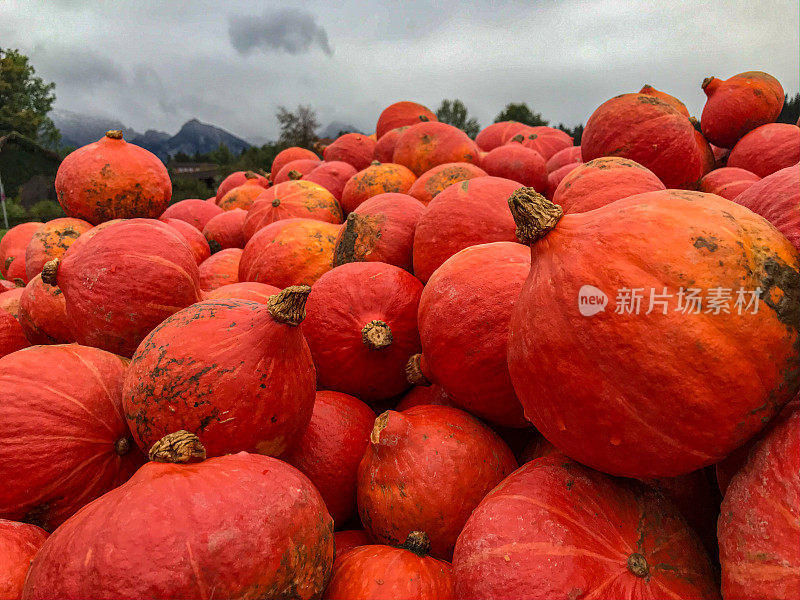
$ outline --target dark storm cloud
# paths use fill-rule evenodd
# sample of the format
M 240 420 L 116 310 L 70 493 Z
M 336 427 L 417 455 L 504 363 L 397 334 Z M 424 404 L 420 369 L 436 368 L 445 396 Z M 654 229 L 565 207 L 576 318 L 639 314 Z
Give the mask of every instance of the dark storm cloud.
M 281 51 L 294 55 L 308 53 L 314 46 L 318 47 L 328 56 L 333 55 L 326 30 L 316 23 L 316 16 L 304 10 L 288 8 L 283 10 L 265 12 L 261 17 L 243 16 L 231 16 L 229 22 L 229 37 L 234 48 L 242 55 L 248 55 L 258 48 L 266 52 Z

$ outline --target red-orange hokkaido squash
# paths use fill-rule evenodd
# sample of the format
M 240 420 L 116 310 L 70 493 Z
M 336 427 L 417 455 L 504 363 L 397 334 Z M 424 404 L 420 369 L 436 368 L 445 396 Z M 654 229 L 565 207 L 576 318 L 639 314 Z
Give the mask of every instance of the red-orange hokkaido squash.
M 482 160 L 481 164 L 488 175 L 504 178 L 521 183 L 527 187 L 533 187 L 541 192 L 546 189 L 548 172 L 545 159 L 537 151 L 518 144 L 509 144 L 492 149 Z
M 548 174 L 548 179 L 547 186 L 544 192 L 545 197 L 552 200 L 562 180 L 578 167 L 585 163 L 578 162 L 577 162 L 563 166 Z
M 296 180 L 301 179 L 322 164 L 322 161 L 314 159 L 299 159 L 287 163 L 277 174 L 273 176 L 273 184 L 277 184 L 292 180 Z
M 336 531 L 334 534 L 336 552 L 335 557 L 337 558 L 352 549 L 361 546 L 373 544 L 368 534 L 362 529 L 357 530 L 348 530 Z
M 145 452 L 165 434 L 184 429 L 198 436 L 211 457 L 241 451 L 278 456 L 299 439 L 308 424 L 314 404 L 315 378 L 311 355 L 298 325 L 303 320 L 308 287 L 290 288 L 274 296 L 267 305 L 243 300 L 207 300 L 186 308 L 166 320 L 141 343 L 130 364 L 123 389 L 123 407 L 135 440 Z
M 657 491 L 636 481 L 610 478 L 557 454 L 528 462 L 489 493 L 471 515 L 458 539 L 453 558 L 455 597 L 463 600 L 479 598 L 492 599 L 547 600 L 554 598 L 700 598 L 712 600 L 720 597 L 710 563 L 700 542 L 673 505 Z
M 398 412 L 402 412 L 415 406 L 428 405 L 454 406 L 441 386 L 433 384 L 428 386 L 424 385 L 418 385 L 410 389 L 407 393 L 403 395 L 402 399 L 397 405 L 394 410 Z
M 0 358 L 29 346 L 29 343 L 19 321 L 9 312 L 0 307 Z
M 426 205 L 439 193 L 451 184 L 461 181 L 488 175 L 484 170 L 471 163 L 445 163 L 434 167 L 422 174 L 414 183 L 408 191 L 408 194 Z
M 22 597 L 24 581 L 34 557 L 47 538 L 47 532 L 36 526 L 24 523 L 0 519 L 0 600 L 17 600 Z
M 523 245 L 511 242 L 495 242 L 465 248 L 451 257 L 432 274 L 423 291 L 419 307 L 419 331 L 430 380 L 442 386 L 453 404 L 494 424 L 510 427 L 529 427 L 513 388 L 507 366 L 507 344 L 508 326 L 515 301 L 530 270 L 530 250 Z
M 238 208 L 245 210 L 249 210 L 257 197 L 266 189 L 261 180 L 255 178 L 251 178 L 246 180 L 243 184 L 232 189 L 218 200 L 217 206 L 224 211 L 228 211 Z
M 59 203 L 68 216 L 83 219 L 95 225 L 105 221 L 121 218 L 159 218 L 171 200 L 172 186 L 167 169 L 159 158 L 147 150 L 124 140 L 121 130 L 109 131 L 98 141 L 80 148 L 69 154 L 61 163 L 56 174 L 55 187 Z
M 695 130 L 691 122 L 671 105 L 658 98 L 644 94 L 623 94 L 607 101 L 595 110 L 587 122 L 582 137 L 581 145 L 583 160 L 587 161 L 606 156 L 616 156 L 632 160 L 651 170 L 668 188 L 695 188 L 698 182 L 713 166 L 713 155 L 708 144 Z
M 57 287 L 43 283 L 40 274 L 33 279 L 29 282 L 20 298 L 20 302 L 18 319 L 27 339 L 33 344 L 50 344 L 69 343 L 74 341 L 66 311 L 66 305 L 62 291 Z
M 531 245 L 531 271 L 514 308 L 509 331 L 509 364 L 512 382 L 528 418 L 544 436 L 566 454 L 587 465 L 610 474 L 631 477 L 672 477 L 718 462 L 753 435 L 796 394 L 800 384 L 797 306 L 800 292 L 800 257 L 794 247 L 764 219 L 733 203 L 711 194 L 670 190 L 638 194 L 588 212 L 562 216 L 561 209 L 527 188 L 509 198 L 521 239 Z M 771 359 L 765 362 L 748 351 L 755 344 Z
M 745 466 L 732 480 L 724 497 L 718 526 L 722 575 L 722 592 L 724 598 L 774 598 L 784 600 L 795 599 L 800 589 L 800 546 L 797 542 L 800 537 L 800 411 L 796 408 L 788 414 L 781 416 L 781 420 L 753 450 Z
M 357 470 L 366 448 L 376 415 L 364 402 L 347 394 L 331 391 L 317 391 L 312 416 L 307 428 L 296 445 L 280 458 L 302 471 L 310 479 L 320 493 L 337 527 L 343 524 L 356 513 L 356 492 Z
M 406 167 L 418 177 L 438 165 L 459 162 L 478 163 L 478 149 L 474 142 L 461 130 L 445 123 L 435 122 L 428 122 L 411 126 L 401 134 L 395 146 L 392 162 Z
M 393 104 L 383 110 L 378 119 L 376 126 L 376 136 L 379 141 L 388 132 L 397 128 L 414 125 L 423 122 L 434 121 L 438 121 L 436 115 L 423 105 L 409 101 L 402 101 Z
M 368 137 L 358 133 L 348 133 L 341 136 L 332 143 L 326 147 L 323 153 L 323 157 L 326 162 L 339 161 L 347 163 L 351 165 L 358 171 L 362 170 L 368 167 L 373 159 L 376 142 Z
M 358 510 L 365 528 L 375 540 L 390 544 L 399 544 L 413 531 L 424 530 L 430 538 L 432 556 L 449 560 L 457 538 L 471 512 L 489 491 L 516 468 L 517 464 L 511 451 L 495 432 L 467 413 L 451 407 L 427 405 L 415 407 L 403 412 L 387 411 L 378 417 L 370 437 L 370 444 L 359 467 L 358 480 Z
M 12 315 L 15 319 L 18 317 L 21 297 L 24 292 L 24 288 L 19 287 L 15 287 L 6 292 L 0 292 L 0 309 Z
M 743 168 L 761 177 L 765 177 L 781 169 L 797 164 L 800 159 L 800 126 L 784 123 L 772 123 L 758 127 L 744 136 L 731 151 L 726 166 Z
M 392 161 L 395 145 L 400 136 L 409 126 L 404 126 L 393 129 L 384 134 L 377 142 L 374 150 L 373 157 L 374 160 L 382 163 L 386 162 L 389 163 Z
M 236 299 L 247 300 L 264 304 L 268 303 L 270 297 L 280 292 L 279 288 L 265 284 L 254 282 L 240 282 L 236 283 L 228 284 L 216 288 L 204 294 L 204 299 Z
M 72 344 L 49 346 L 34 346 L 4 357 L 0 361 L 0 389 L 4 390 L 0 409 L 0 478 L 4 483 L 0 492 L 0 517 L 30 522 L 50 531 L 61 524 L 87 503 L 122 483 L 142 464 L 144 458 L 135 446 L 122 413 L 121 393 L 127 362 L 120 357 L 98 349 Z
M 62 257 L 66 251 L 80 235 L 92 228 L 91 224 L 83 220 L 68 217 L 55 219 L 41 225 L 32 236 L 25 253 L 26 283 L 42 271 L 44 264 L 51 260 Z
M 246 241 L 244 237 L 244 223 L 249 211 L 237 208 L 228 211 L 211 219 L 206 225 L 203 230 L 203 235 L 207 241 L 208 246 L 215 252 L 228 248 L 243 248 Z
M 558 129 L 545 126 L 537 126 L 535 127 L 527 127 L 522 131 L 508 140 L 507 144 L 514 144 L 518 143 L 539 153 L 545 161 L 549 160 L 553 155 L 562 150 L 573 146 L 573 138 L 566 133 Z
M 559 151 L 552 156 L 547 160 L 546 167 L 547 173 L 550 173 L 566 165 L 582 161 L 581 146 L 570 146 Z M 526 186 L 530 188 L 535 186 Z
M 716 194 L 729 200 L 733 200 L 756 182 L 762 180 L 759 176 L 744 169 L 733 167 L 725 167 L 711 171 L 700 180 L 699 191 Z
M 754 71 L 737 74 L 726 80 L 721 80 L 715 77 L 707 77 L 701 85 L 707 97 L 701 118 L 702 132 L 709 142 L 724 148 L 731 148 L 747 133 L 762 125 L 774 122 L 782 110 L 784 99 L 784 91 L 777 79 L 764 72 Z
M 286 164 L 292 161 L 301 159 L 320 160 L 320 159 L 313 151 L 298 147 L 294 146 L 283 150 L 276 155 L 271 166 L 271 174 L 274 178 Z
M 146 464 L 124 485 L 96 500 L 49 537 L 31 565 L 23 597 L 29 600 L 49 598 L 257 598 L 271 599 L 296 598 L 306 600 L 320 597 L 329 578 L 334 556 L 333 524 L 320 497 L 307 478 L 288 464 L 270 457 L 241 453 L 184 465 L 153 461 Z M 194 445 L 190 450 L 176 443 L 187 459 L 191 451 L 202 456 L 202 446 Z M 167 461 L 178 458 L 161 451 L 156 460 Z
M 750 187 L 735 198 L 734 202 L 747 208 L 767 219 L 774 226 L 800 251 L 800 163 L 780 170 L 764 178 Z
M 192 252 L 198 265 L 207 259 L 211 253 L 211 249 L 208 242 L 201 232 L 187 222 L 177 219 L 168 218 L 160 220 L 177 231 L 184 240 Z
M 675 97 L 671 95 L 656 89 L 651 86 L 646 84 L 641 89 L 638 93 L 655 97 L 669 104 L 679 112 L 689 119 L 690 114 L 684 103 Z
M 178 232 L 168 225 L 159 221 L 146 219 L 130 219 L 108 226 L 91 238 L 76 253 L 69 253 L 59 261 L 51 261 L 42 277 L 45 283 L 58 286 L 64 294 L 67 312 L 75 338 L 79 343 L 100 348 L 124 356 L 131 356 L 139 343 L 150 331 L 170 315 L 200 299 L 199 272 L 193 254 Z
M 218 203 L 221 198 L 228 192 L 234 188 L 242 185 L 251 179 L 255 179 L 259 181 L 263 188 L 267 188 L 270 184 L 267 178 L 252 171 L 236 171 L 225 178 L 218 187 L 216 195 L 213 199 L 214 204 Z
M 399 164 L 387 163 L 374 163 L 350 178 L 343 189 L 341 203 L 344 212 L 349 213 L 356 209 L 359 205 L 375 195 L 386 193 L 397 193 L 406 194 L 416 180 L 416 176 L 407 168 Z
M 515 135 L 525 130 L 530 127 L 516 121 L 501 121 L 492 124 L 481 130 L 475 138 L 475 141 L 481 151 L 490 152 L 496 148 L 504 145 Z
M 452 568 L 449 563 L 429 557 L 430 543 L 425 532 L 413 531 L 400 546 L 368 545 L 354 548 L 345 555 L 337 555 L 331 579 L 323 598 L 333 600 L 395 600 L 399 598 L 407 600 L 451 600 L 453 596 Z
M 182 220 L 194 226 L 201 232 L 209 220 L 224 211 L 219 206 L 199 199 L 187 199 L 175 203 L 169 206 L 162 214 L 160 220 L 171 218 Z
M 28 222 L 13 227 L 6 232 L 0 240 L 0 273 L 4 278 L 13 282 L 16 279 L 20 279 L 26 284 L 28 280 L 25 265 L 26 250 L 34 234 L 43 223 L 37 222 Z
M 422 285 L 419 280 L 401 268 L 378 262 L 357 262 L 342 265 L 326 273 L 314 285 L 307 304 L 308 317 L 303 325 L 303 331 L 310 347 L 317 373 L 317 380 L 320 387 L 346 393 L 368 402 L 382 400 L 402 393 L 409 387 L 405 374 L 405 366 L 410 356 L 420 351 L 417 314 Z
M 222 286 L 237 283 L 239 282 L 239 267 L 243 251 L 241 248 L 226 248 L 210 256 L 207 260 L 200 264 L 198 269 L 199 275 L 199 285 L 203 292 L 208 292 Z
M 303 176 L 303 180 L 320 185 L 328 191 L 340 202 L 341 200 L 344 188 L 348 180 L 358 172 L 352 165 L 340 161 L 322 162 L 313 170 L 308 174 Z
M 350 213 L 336 240 L 333 263 L 334 267 L 351 262 L 381 262 L 394 265 L 411 272 L 413 264 L 413 242 L 417 223 L 425 209 L 425 205 L 407 194 L 386 193 L 371 197 Z

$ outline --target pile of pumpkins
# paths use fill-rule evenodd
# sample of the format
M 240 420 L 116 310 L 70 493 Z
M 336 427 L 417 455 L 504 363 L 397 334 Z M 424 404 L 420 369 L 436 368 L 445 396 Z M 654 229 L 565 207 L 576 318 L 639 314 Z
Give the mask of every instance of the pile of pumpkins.
M 485 128 L 474 141 L 420 104 L 398 101 L 379 114 L 374 135 L 342 134 L 321 156 L 297 146 L 279 152 L 268 173 L 236 172 L 222 181 L 215 197 L 170 203 L 170 179 L 161 161 L 115 132 L 68 155 L 57 172 L 56 191 L 67 218 L 16 226 L 0 244 L 0 471 L 0 598 L 461 598 L 798 598 L 800 588 L 800 127 L 776 122 L 785 97 L 779 82 L 764 72 L 703 81 L 707 100 L 699 124 L 678 99 L 649 86 L 605 101 L 587 120 L 581 147 L 560 130 L 501 121 Z

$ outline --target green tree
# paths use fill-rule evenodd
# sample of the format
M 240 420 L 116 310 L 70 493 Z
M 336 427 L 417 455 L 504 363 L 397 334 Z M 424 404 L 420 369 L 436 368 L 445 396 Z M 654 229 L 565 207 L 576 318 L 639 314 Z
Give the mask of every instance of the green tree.
M 791 100 L 787 94 L 785 97 L 785 101 L 781 112 L 778 117 L 777 122 L 786 123 L 797 124 L 800 117 L 800 93 L 797 93 Z
M 443 100 L 440 106 L 436 111 L 437 118 L 441 122 L 452 125 L 464 131 L 469 137 L 474 139 L 480 130 L 480 124 L 476 118 L 469 118 L 467 109 L 461 100 L 456 99 L 454 100 Z
M 516 121 L 531 126 L 547 126 L 550 121 L 543 119 L 541 113 L 535 113 L 528 107 L 526 103 L 509 103 L 497 116 L 494 122 L 507 121 Z
M 284 107 L 280 106 L 276 115 L 280 128 L 280 136 L 279 141 L 286 146 L 296 146 L 311 149 L 313 144 L 317 139 L 316 131 L 320 125 L 317 119 L 316 113 L 310 106 L 304 105 L 299 105 L 295 111 L 291 112 Z
M 584 128 L 584 124 L 579 124 L 572 128 L 570 128 L 559 122 L 557 128 L 563 131 L 572 137 L 573 137 L 573 143 L 577 146 L 581 144 L 582 135 Z
M 46 83 L 39 77 L 35 76 L 35 71 L 28 58 L 17 50 L 0 48 L 0 130 L 15 130 L 30 138 L 50 146 L 55 146 L 60 139 L 60 133 L 48 115 L 55 100 L 54 83 Z

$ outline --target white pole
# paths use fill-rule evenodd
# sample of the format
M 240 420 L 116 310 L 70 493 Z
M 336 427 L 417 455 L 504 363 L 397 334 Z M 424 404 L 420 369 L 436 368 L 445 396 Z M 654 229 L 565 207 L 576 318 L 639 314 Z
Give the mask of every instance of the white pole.
M 6 208 L 6 198 L 4 193 L 4 189 L 2 183 L 2 179 L 0 176 L 0 205 L 2 205 L 2 209 L 5 229 L 9 229 L 9 225 L 8 220 Z

